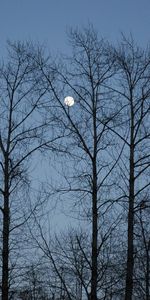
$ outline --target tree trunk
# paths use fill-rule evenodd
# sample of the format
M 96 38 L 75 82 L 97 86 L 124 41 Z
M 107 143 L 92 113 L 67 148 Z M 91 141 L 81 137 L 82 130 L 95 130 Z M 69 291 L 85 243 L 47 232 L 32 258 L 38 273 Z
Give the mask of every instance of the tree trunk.
M 97 153 L 97 138 L 96 119 L 96 112 L 94 109 L 93 116 L 93 122 L 94 140 L 94 144 L 93 163 L 93 182 L 92 201 L 92 263 L 91 290 L 91 300 L 97 300 L 97 279 L 98 275 L 97 268 L 97 262 L 98 236 L 98 217 L 97 198 Z
M 146 255 L 147 253 L 146 262 L 146 300 L 150 300 L 150 295 L 149 291 L 150 285 L 150 262 L 149 264 L 150 260 L 150 254 L 149 256 L 150 247 L 150 242 L 149 240 L 147 252 Z
M 93 222 L 92 227 L 92 271 L 91 288 L 91 300 L 97 300 L 97 231 L 98 233 L 97 226 L 97 221 L 98 217 L 97 210 L 97 192 L 95 191 L 93 191 L 93 202 L 92 215 L 93 213 L 92 219 L 93 217 L 92 224 Z M 92 184 L 95 185 L 96 185 L 96 182 Z
M 9 186 L 8 163 L 8 159 L 6 159 L 5 162 L 5 172 L 4 195 L 4 199 L 3 218 L 3 226 L 2 251 L 2 300 L 8 300 L 8 296 L 9 284 L 8 285 L 9 277 L 9 217 L 10 219 L 9 210 Z
M 134 161 L 134 115 L 132 106 L 132 102 L 131 105 L 131 127 L 130 146 L 130 166 L 129 185 L 129 201 L 128 220 L 128 238 L 127 261 L 126 280 L 125 296 L 125 300 L 132 300 L 133 288 L 133 277 L 134 257 L 134 209 Z

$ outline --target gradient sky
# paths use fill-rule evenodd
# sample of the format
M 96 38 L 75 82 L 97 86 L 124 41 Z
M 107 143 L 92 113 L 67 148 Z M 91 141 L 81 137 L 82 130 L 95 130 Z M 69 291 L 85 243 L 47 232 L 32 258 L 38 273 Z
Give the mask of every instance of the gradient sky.
M 150 39 L 150 0 L 0 0 L 0 54 L 4 52 L 6 41 L 7 39 L 14 40 L 31 40 L 43 42 L 47 44 L 52 52 L 59 51 L 66 52 L 68 48 L 66 33 L 67 28 L 72 27 L 79 27 L 86 26 L 89 22 L 93 24 L 100 34 L 100 36 L 105 37 L 111 41 L 115 41 L 119 39 L 120 32 L 123 32 L 128 35 L 131 32 L 139 44 L 146 45 Z
M 0 0 L 0 56 L 5 55 L 5 50 L 6 40 L 8 39 L 12 41 L 17 40 L 28 40 L 38 41 L 43 44 L 47 44 L 50 51 L 58 53 L 60 51 L 64 53 L 69 49 L 67 41 L 66 32 L 69 27 L 85 27 L 88 23 L 92 23 L 101 37 L 104 37 L 113 42 L 119 40 L 121 31 L 128 35 L 132 33 L 136 40 L 140 45 L 145 46 L 150 40 L 150 0 Z M 60 222 L 65 224 L 66 219 L 59 215 Z

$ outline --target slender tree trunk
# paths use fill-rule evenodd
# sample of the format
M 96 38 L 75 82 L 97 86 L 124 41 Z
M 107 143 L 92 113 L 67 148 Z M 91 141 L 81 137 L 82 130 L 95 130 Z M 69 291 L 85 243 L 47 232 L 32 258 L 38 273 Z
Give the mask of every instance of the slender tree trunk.
M 150 287 L 150 257 L 149 253 L 150 249 L 150 240 L 149 242 L 147 251 L 146 264 L 146 300 L 150 300 L 150 295 L 149 291 Z
M 8 300 L 8 294 L 9 286 L 8 282 L 9 276 L 9 235 L 9 217 L 10 219 L 9 210 L 9 186 L 8 181 L 9 183 L 8 164 L 8 160 L 6 157 L 5 162 L 5 174 L 4 193 L 4 199 L 3 218 L 3 233 L 2 244 L 3 242 L 2 249 L 2 300 Z
M 94 190 L 93 191 L 93 200 L 92 217 L 92 253 L 92 272 L 91 289 L 91 300 L 97 300 L 97 237 L 98 231 L 97 226 L 98 228 L 97 221 L 98 217 L 97 206 L 97 197 L 96 184 L 97 186 L 96 178 L 93 183 Z
M 97 141 L 96 122 L 96 110 L 93 114 L 93 119 L 94 139 L 94 146 L 93 165 L 93 184 L 92 203 L 92 267 L 91 290 L 91 300 L 97 300 L 97 279 L 98 275 L 97 266 L 97 261 L 98 237 L 98 217 L 97 198 L 97 159 L 96 161 L 97 155 Z
M 134 257 L 134 179 L 134 130 L 134 114 L 133 109 L 131 103 L 131 127 L 130 146 L 130 163 L 129 192 L 129 201 L 128 220 L 128 241 L 127 258 L 127 262 L 126 279 L 125 296 L 125 300 L 132 300 L 133 288 L 133 277 Z

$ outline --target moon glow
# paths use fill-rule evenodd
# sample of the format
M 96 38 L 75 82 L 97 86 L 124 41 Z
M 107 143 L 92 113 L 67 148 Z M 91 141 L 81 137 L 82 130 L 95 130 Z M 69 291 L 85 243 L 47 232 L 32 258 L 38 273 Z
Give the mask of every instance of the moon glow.
M 69 96 L 68 96 L 66 97 L 65 97 L 64 101 L 65 105 L 70 107 L 74 105 L 74 101 L 73 97 Z

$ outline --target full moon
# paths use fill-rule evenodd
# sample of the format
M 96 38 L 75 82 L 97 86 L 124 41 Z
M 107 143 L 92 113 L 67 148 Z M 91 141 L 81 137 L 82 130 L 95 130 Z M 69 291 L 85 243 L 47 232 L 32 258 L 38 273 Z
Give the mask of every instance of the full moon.
M 69 107 L 74 105 L 74 101 L 73 97 L 69 96 L 65 97 L 64 101 L 65 105 L 69 106 Z

